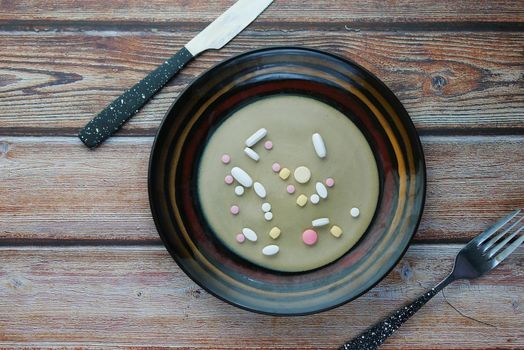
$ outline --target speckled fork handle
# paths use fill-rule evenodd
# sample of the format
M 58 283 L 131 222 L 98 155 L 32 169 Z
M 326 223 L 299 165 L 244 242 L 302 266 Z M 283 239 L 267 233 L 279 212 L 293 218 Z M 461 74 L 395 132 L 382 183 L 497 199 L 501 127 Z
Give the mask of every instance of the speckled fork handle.
M 450 275 L 438 285 L 427 292 L 412 302 L 411 304 L 399 309 L 382 321 L 376 324 L 339 348 L 339 350 L 372 350 L 376 349 L 385 342 L 386 339 L 392 334 L 405 322 L 441 290 L 455 279 L 453 275 Z
M 84 127 L 80 132 L 78 136 L 87 147 L 92 148 L 97 146 L 119 129 L 129 119 L 161 88 L 189 62 L 194 56 L 184 47 L 169 59 L 130 89 L 125 92 L 111 103 Z

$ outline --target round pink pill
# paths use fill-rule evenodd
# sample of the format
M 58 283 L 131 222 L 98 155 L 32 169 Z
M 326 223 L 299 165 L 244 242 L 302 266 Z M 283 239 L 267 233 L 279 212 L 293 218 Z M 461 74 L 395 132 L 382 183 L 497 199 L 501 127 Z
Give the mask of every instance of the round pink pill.
M 233 215 L 237 215 L 239 213 L 240 209 L 238 206 L 234 205 L 232 207 L 231 205 L 230 211 Z
M 273 171 L 275 172 L 279 172 L 281 169 L 281 165 L 278 163 L 273 163 L 272 168 Z
M 234 179 L 231 175 L 227 175 L 224 180 L 226 184 L 230 185 L 231 184 L 233 183 Z
M 293 194 L 295 191 L 295 187 L 292 185 L 288 185 L 287 187 L 287 191 L 289 194 Z
M 314 245 L 317 241 L 318 237 L 317 233 L 313 230 L 312 229 L 308 229 L 303 232 L 302 237 L 303 242 L 308 245 Z
M 264 144 L 264 148 L 267 150 L 271 150 L 273 148 L 273 144 L 272 141 L 266 141 Z
M 230 155 L 227 154 L 223 154 L 221 158 L 221 161 L 225 164 L 229 164 L 231 160 L 231 159 Z
M 336 181 L 332 178 L 327 178 L 325 181 L 326 186 L 330 187 L 330 188 L 334 186 L 335 182 Z
M 245 236 L 241 233 L 240 233 L 236 235 L 236 241 L 239 243 L 243 243 L 245 240 Z

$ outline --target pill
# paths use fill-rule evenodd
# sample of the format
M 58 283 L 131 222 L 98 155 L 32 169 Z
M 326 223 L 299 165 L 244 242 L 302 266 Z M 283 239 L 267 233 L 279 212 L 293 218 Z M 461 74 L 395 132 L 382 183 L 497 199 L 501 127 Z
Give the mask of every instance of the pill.
M 312 140 L 315 151 L 320 158 L 325 158 L 327 153 L 326 150 L 325 144 L 320 134 L 316 133 L 312 135 Z
M 300 166 L 295 169 L 294 173 L 294 177 L 297 182 L 303 184 L 307 183 L 310 180 L 311 176 L 311 172 L 307 167 L 303 166 Z
M 266 221 L 271 221 L 273 219 L 273 215 L 272 212 L 266 212 L 265 214 L 264 212 L 264 217 Z
M 245 237 L 245 238 L 249 240 L 249 241 L 256 242 L 258 237 L 257 236 L 257 235 L 252 229 L 248 228 L 244 228 L 242 229 L 242 233 Z
M 231 174 L 234 178 L 236 180 L 242 185 L 245 187 L 251 187 L 253 183 L 253 181 L 251 177 L 242 169 L 238 167 L 234 167 L 231 171 Z
M 296 201 L 296 204 L 300 206 L 300 207 L 304 207 L 306 205 L 308 198 L 303 194 L 299 195 Z
M 281 234 L 281 230 L 277 227 L 275 226 L 270 230 L 269 235 L 272 239 L 276 240 L 280 235 Z
M 276 245 L 268 245 L 262 249 L 262 253 L 267 256 L 271 256 L 277 254 L 279 251 L 279 247 Z
M 238 206 L 234 205 L 230 207 L 230 210 L 231 214 L 235 215 L 239 214 L 240 208 Z
M 321 227 L 329 224 L 330 222 L 329 218 L 319 218 L 312 221 L 312 226 L 315 227 Z
M 267 131 L 265 128 L 261 128 L 254 133 L 247 139 L 246 139 L 245 143 L 247 147 L 251 147 L 253 146 L 263 138 L 267 135 Z
M 296 191 L 294 190 L 296 190 L 294 185 L 288 185 L 286 189 L 287 193 L 292 194 Z
M 250 148 L 246 147 L 244 150 L 244 152 L 247 156 L 256 161 L 257 161 L 261 158 L 260 157 L 257 152 L 256 152 Z
M 314 194 L 310 196 L 310 199 L 311 203 L 316 204 L 318 204 L 320 200 L 320 196 L 319 198 L 318 194 Z
M 355 218 L 359 216 L 360 212 L 358 208 L 355 207 L 351 209 L 350 212 L 351 216 Z
M 262 199 L 266 197 L 266 190 L 264 186 L 260 183 L 259 182 L 255 182 L 253 185 L 253 188 L 256 194 Z
M 342 230 L 339 226 L 335 225 L 333 225 L 330 230 L 330 232 L 334 237 L 338 238 L 342 235 L 343 231 Z
M 315 187 L 317 192 L 317 193 L 321 198 L 326 199 L 328 195 L 327 188 L 321 182 L 317 182 Z
M 267 150 L 271 150 L 273 148 L 273 144 L 271 140 L 270 142 L 269 140 L 264 143 L 264 148 Z
M 230 155 L 226 154 L 223 154 L 221 158 L 222 163 L 225 164 L 229 164 L 231 160 L 231 159 Z
M 334 186 L 335 182 L 336 181 L 332 178 L 327 178 L 325 181 L 326 186 L 331 188 L 332 187 Z
M 290 176 L 291 172 L 288 168 L 282 168 L 279 173 L 280 178 L 284 180 L 285 180 Z
M 273 163 L 272 166 L 272 170 L 277 173 L 281 170 L 281 165 L 278 163 Z
M 238 196 L 242 196 L 244 193 L 244 187 L 240 186 L 236 186 L 234 190 L 235 194 Z
M 241 233 L 240 233 L 236 235 L 236 241 L 239 243 L 243 243 L 245 240 L 245 236 Z
M 234 179 L 231 175 L 227 175 L 224 180 L 226 184 L 230 185 L 231 184 L 233 183 Z
M 312 229 L 308 229 L 303 232 L 302 237 L 303 242 L 308 245 L 314 245 L 317 241 L 318 237 L 317 233 L 313 230 Z
M 271 204 L 267 202 L 266 202 L 262 204 L 261 208 L 263 212 L 267 212 L 271 211 Z

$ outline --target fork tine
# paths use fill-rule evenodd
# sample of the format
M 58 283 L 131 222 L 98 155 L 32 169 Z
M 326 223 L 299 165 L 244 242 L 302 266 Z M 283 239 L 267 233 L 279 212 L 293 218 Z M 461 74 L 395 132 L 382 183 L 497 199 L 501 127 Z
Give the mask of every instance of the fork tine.
M 521 217 L 508 227 L 494 237 L 490 239 L 487 243 L 483 243 L 483 247 L 482 251 L 484 252 L 488 250 L 491 246 L 501 239 L 504 235 L 509 232 L 516 226 L 524 219 L 524 216 L 521 216 Z
M 494 258 L 498 264 L 501 262 L 506 258 L 521 245 L 524 241 L 524 235 L 521 236 L 521 237 L 516 240 L 498 255 Z
M 471 241 L 470 243 L 475 243 L 473 244 L 479 245 L 489 238 L 491 236 L 496 232 L 503 226 L 521 212 L 521 209 L 518 209 L 513 212 L 504 218 L 500 220 Z
M 524 229 L 524 225 L 521 225 L 518 229 L 507 237 L 505 239 L 490 250 L 487 256 L 489 258 L 493 257 L 497 252 L 501 249 L 514 237 L 521 231 Z

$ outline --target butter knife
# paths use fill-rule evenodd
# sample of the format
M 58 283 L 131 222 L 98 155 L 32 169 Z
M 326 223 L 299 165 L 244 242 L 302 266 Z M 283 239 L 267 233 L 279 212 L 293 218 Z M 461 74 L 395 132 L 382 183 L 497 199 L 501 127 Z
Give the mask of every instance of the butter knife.
M 80 131 L 78 136 L 85 145 L 90 148 L 96 147 L 113 134 L 143 106 L 147 103 L 149 99 L 183 68 L 190 61 L 199 54 L 210 49 L 220 49 L 253 21 L 271 4 L 274 0 L 239 0 L 191 40 L 181 49 L 138 83 L 118 97 L 112 102 L 94 118 Z

